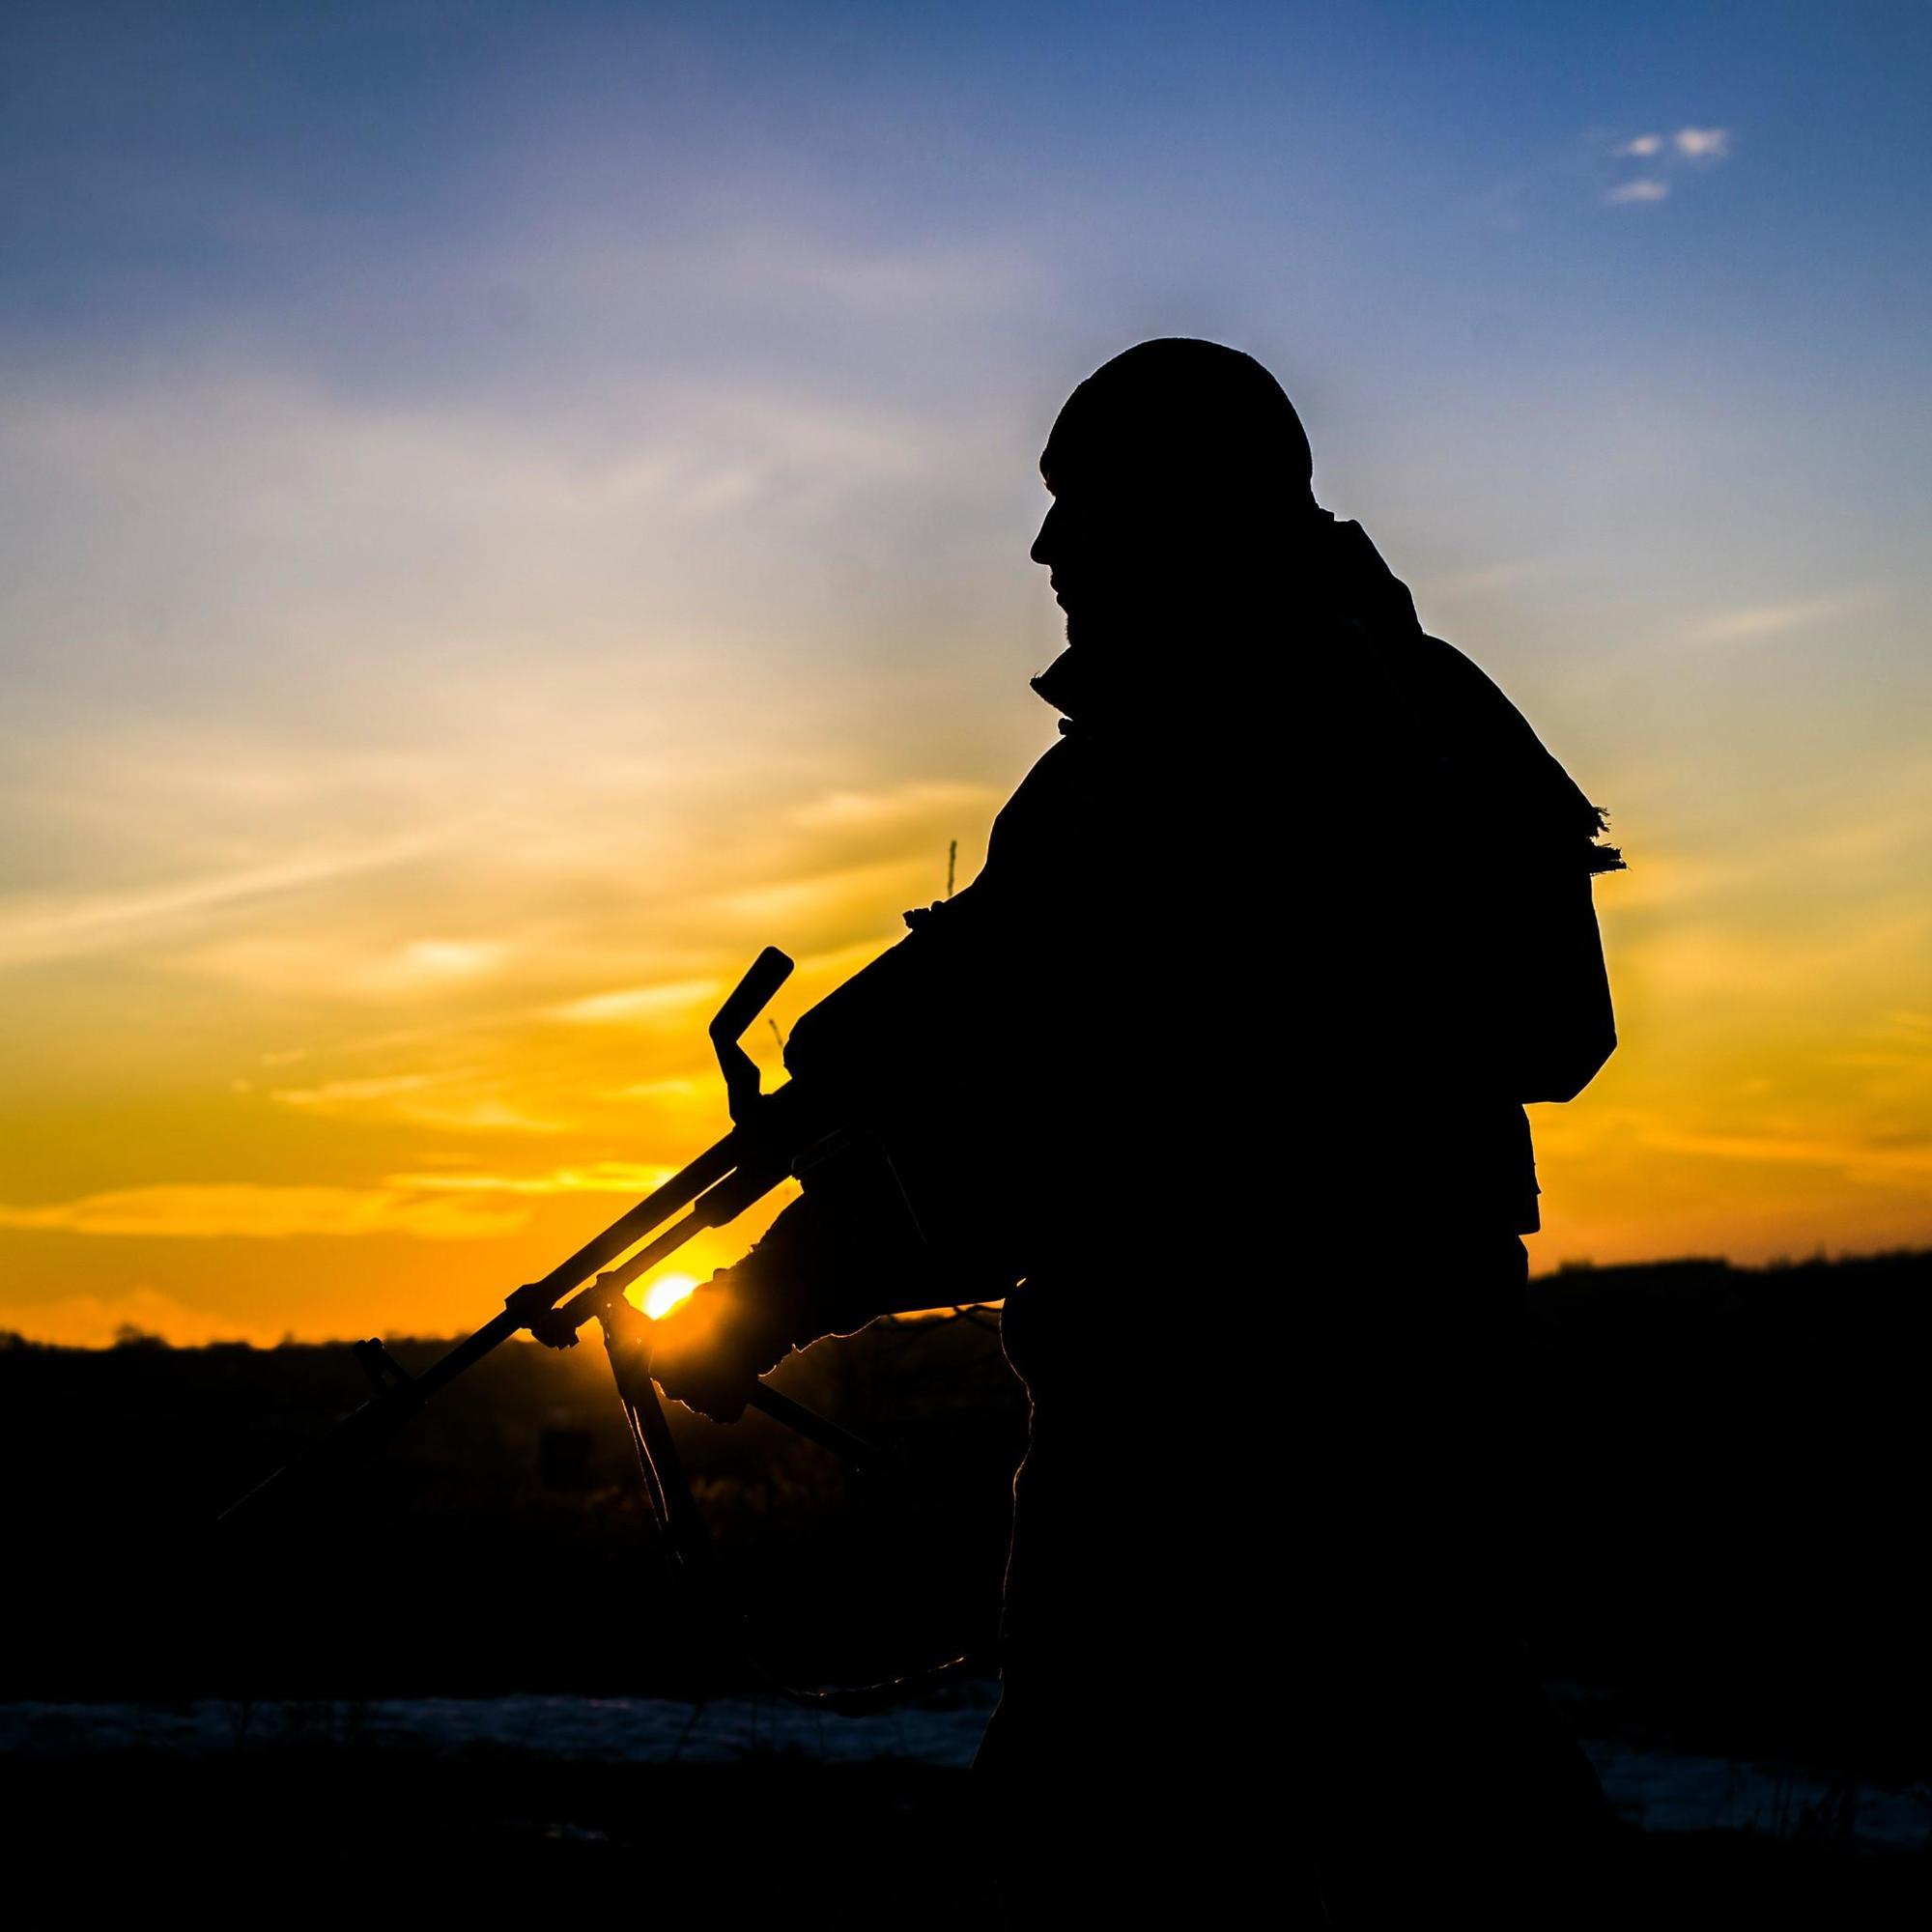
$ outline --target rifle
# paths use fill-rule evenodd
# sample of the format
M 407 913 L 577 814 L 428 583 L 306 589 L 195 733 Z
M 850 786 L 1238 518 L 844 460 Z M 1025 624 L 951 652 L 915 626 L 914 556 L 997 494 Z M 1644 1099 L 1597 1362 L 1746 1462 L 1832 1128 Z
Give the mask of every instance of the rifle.
M 667 1260 L 700 1232 L 727 1224 L 786 1179 L 869 1143 L 865 1125 L 830 1118 L 789 1080 L 767 1095 L 741 1039 L 793 970 L 793 960 L 776 948 L 765 948 L 712 1020 L 708 1031 L 725 1084 L 731 1130 L 551 1271 L 508 1294 L 502 1311 L 418 1375 L 409 1375 L 377 1338 L 355 1344 L 354 1354 L 373 1382 L 375 1393 L 318 1444 L 262 1481 L 216 1519 L 220 1531 L 255 1524 L 373 1454 L 447 1385 L 526 1326 L 554 1345 L 595 1317 L 602 1322 L 608 1353 L 651 1507 L 673 1568 L 703 1594 L 712 1593 L 709 1551 L 649 1368 L 650 1322 L 625 1300 L 624 1288 Z M 891 1466 L 880 1449 L 761 1381 L 749 1394 L 748 1405 L 870 1474 Z M 785 1694 L 838 1709 L 864 1710 L 975 1663 L 963 1657 L 915 1677 L 855 1690 L 801 1691 L 779 1683 Z

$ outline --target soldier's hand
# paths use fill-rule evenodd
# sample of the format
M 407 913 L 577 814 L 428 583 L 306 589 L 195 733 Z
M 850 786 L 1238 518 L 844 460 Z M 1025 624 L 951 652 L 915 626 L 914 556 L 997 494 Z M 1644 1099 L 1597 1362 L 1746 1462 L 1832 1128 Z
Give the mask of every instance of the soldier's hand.
M 761 1293 L 752 1271 L 742 1264 L 736 1268 L 720 1270 L 685 1301 L 656 1321 L 651 1337 L 651 1375 L 669 1395 L 719 1423 L 739 1419 L 758 1378 L 775 1367 L 792 1348 L 767 1295 Z
M 547 1348 L 560 1350 L 576 1347 L 580 1338 L 575 1321 L 565 1317 L 560 1304 L 541 1314 L 529 1322 L 528 1329 L 533 1338 Z

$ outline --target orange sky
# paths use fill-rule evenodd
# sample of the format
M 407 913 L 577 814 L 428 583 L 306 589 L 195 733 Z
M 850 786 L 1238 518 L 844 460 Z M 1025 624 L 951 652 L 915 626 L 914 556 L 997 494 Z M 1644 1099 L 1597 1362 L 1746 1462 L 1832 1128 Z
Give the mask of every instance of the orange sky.
M 493 796 L 482 765 L 432 810 L 306 847 L 304 857 L 45 901 L 6 927 L 18 1015 L 9 1202 L 0 1214 L 7 1324 L 47 1339 L 101 1343 L 125 1321 L 181 1340 L 451 1331 L 480 1321 L 503 1292 L 553 1263 L 723 1129 L 722 1098 L 702 1033 L 711 1007 L 762 942 L 782 941 L 802 962 L 774 1009 L 781 1026 L 895 935 L 898 910 L 941 893 L 949 838 L 976 857 L 1001 783 L 929 780 L 868 790 L 823 789 L 758 773 L 754 743 L 734 770 L 692 779 L 704 803 L 674 805 L 675 838 L 653 811 L 651 769 L 526 772 Z M 1640 810 L 1619 819 L 1634 866 L 1598 886 L 1626 1044 L 1578 1102 L 1536 1110 L 1547 1217 L 1538 1263 L 1715 1252 L 1748 1258 L 1927 1239 L 1924 1147 L 1880 1129 L 1919 1118 L 1932 1066 L 1932 1013 L 1912 1009 L 1903 977 L 1923 915 L 1906 902 L 1849 929 L 1803 918 L 1804 885 L 1819 899 L 1889 857 L 1880 830 L 1783 854 L 1770 894 L 1742 867 L 1670 854 Z M 327 761 L 314 775 L 227 770 L 170 776 L 176 805 L 274 825 L 335 795 Z M 1014 777 L 1051 721 L 1021 685 L 1014 694 Z M 739 1254 L 757 1222 L 705 1240 L 682 1265 L 700 1273 Z M 777 1041 L 763 1029 L 749 1043 L 773 1067 Z
M 1922 84 L 1835 31 L 1533 14 L 1487 38 L 1401 8 L 1347 36 L 1186 11 L 1097 48 L 1054 9 L 1009 28 L 938 12 L 849 57 L 781 11 L 750 39 L 690 17 L 531 16 L 418 61 L 370 59 L 389 16 L 338 9 L 327 22 L 207 35 L 132 16 L 112 43 L 49 12 L 0 135 L 22 196 L 0 266 L 0 634 L 8 700 L 0 710 L 0 1326 L 65 1342 L 447 1332 L 471 1326 L 723 1128 L 702 1021 L 762 945 L 800 958 L 781 1024 L 897 936 L 900 913 L 977 868 L 991 815 L 1053 732 L 1026 681 L 1058 648 L 1055 609 L 1026 552 L 1044 503 L 1034 463 L 1070 384 L 1136 338 L 1199 333 L 1248 347 L 1281 376 L 1309 426 L 1321 501 L 1363 523 L 1437 632 L 1492 673 L 1611 821 L 1632 868 L 1598 884 L 1624 1045 L 1577 1103 L 1536 1110 L 1547 1224 L 1534 1264 L 1723 1253 L 1744 1261 L 1932 1241 L 1932 849 L 1921 196 L 1874 194 L 1922 148 Z M 740 1252 L 749 1227 L 684 1261 L 699 1273 Z

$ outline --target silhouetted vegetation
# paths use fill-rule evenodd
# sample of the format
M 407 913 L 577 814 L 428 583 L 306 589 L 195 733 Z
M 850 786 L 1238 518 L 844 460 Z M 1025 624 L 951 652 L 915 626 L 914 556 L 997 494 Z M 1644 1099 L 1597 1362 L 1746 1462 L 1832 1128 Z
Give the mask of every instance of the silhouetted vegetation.
M 1727 1751 L 1790 1751 L 1872 1776 L 1923 1775 L 1932 1759 L 1932 1654 L 1927 1653 L 1928 1595 L 1920 1550 L 1927 1404 L 1932 1376 L 1932 1255 L 1911 1253 L 1745 1270 L 1715 1260 L 1566 1271 L 1537 1283 L 1533 1439 L 1525 1445 L 1538 1585 L 1525 1621 L 1540 1634 L 1548 1673 L 1613 1689 L 1617 1707 L 1662 1724 L 1686 1747 Z
M 220 1506 L 362 1399 L 362 1378 L 344 1347 L 62 1350 L 14 1342 L 0 1350 L 0 1417 L 13 1481 L 15 1631 L 3 1663 L 8 1694 L 52 1696 L 689 1690 L 720 1664 L 694 1648 L 668 1595 L 600 1349 L 506 1349 L 460 1381 L 341 1495 L 252 1548 L 219 1548 L 207 1527 Z M 1565 1271 L 1536 1283 L 1524 1476 L 1532 1549 L 1525 1618 L 1547 1676 L 1600 1687 L 1609 1713 L 1665 1726 L 1698 1748 L 1796 1751 L 1882 1775 L 1924 1772 L 1932 1715 L 1926 1592 L 1917 1556 L 1924 1407 L 1932 1373 L 1932 1257 L 1921 1253 L 1749 1270 L 1712 1261 Z M 873 1674 L 984 1640 L 995 1620 L 1011 1469 L 1024 1440 L 1024 1402 L 985 1326 L 961 1322 L 876 1329 L 791 1360 L 781 1385 L 909 1453 L 905 1481 L 871 1485 L 757 1416 L 725 1430 L 675 1409 L 674 1422 L 729 1578 L 751 1606 L 773 1660 L 807 1679 Z M 1214 1425 L 1177 1398 L 1170 1426 L 1196 1434 Z M 405 1365 L 420 1367 L 442 1344 L 395 1344 Z
M 0 1417 L 12 1476 L 13 1622 L 3 1690 L 12 1698 L 307 1697 L 536 1690 L 692 1694 L 741 1688 L 745 1678 L 685 1626 L 664 1581 L 600 1349 L 505 1348 L 460 1381 L 349 1490 L 267 1540 L 226 1550 L 209 1533 L 215 1510 L 362 1398 L 347 1346 L 170 1350 L 133 1336 L 107 1351 L 0 1346 Z M 1535 1284 L 1523 1473 L 1532 1553 L 1525 1617 L 1542 1667 L 1590 1721 L 1718 1754 L 1784 1754 L 1859 1778 L 1903 1780 L 1932 1770 L 1926 1589 L 1916 1557 L 1932 1321 L 1932 1254 L 1742 1270 L 1715 1261 L 1564 1271 Z M 748 1841 L 775 1860 L 734 1879 L 736 1909 L 836 1908 L 847 1924 L 987 1923 L 988 1879 L 971 1837 L 966 1779 L 949 1770 L 772 1763 L 729 1770 L 420 1756 L 299 1737 L 184 1768 L 136 1751 L 39 1763 L 18 1827 L 82 1856 L 108 1806 L 136 1873 L 185 1872 L 203 1817 L 222 1817 L 224 1895 L 238 1911 L 249 1871 L 308 1870 L 315 1910 L 352 1894 L 364 1868 L 393 1875 L 433 1858 L 475 1905 L 553 1881 L 630 1883 L 649 1865 L 658 1901 L 702 1911 Z M 1024 1403 L 984 1323 L 884 1326 L 788 1362 L 782 1385 L 826 1411 L 909 1451 L 904 1482 L 871 1486 L 756 1415 L 727 1431 L 677 1411 L 673 1420 L 729 1577 L 754 1612 L 770 1659 L 800 1679 L 879 1675 L 984 1639 L 992 1628 Z M 1748 1908 L 1758 1922 L 1886 1922 L 1921 1905 L 1918 1861 L 1846 1863 L 1843 1840 L 1734 1853 L 1685 1841 L 1645 1853 L 1648 1883 L 1686 1916 Z M 844 1829 L 866 1834 L 866 1872 L 832 1898 L 811 1848 Z M 1199 1439 L 1216 1426 L 1177 1396 L 1168 1423 Z M 416 1368 L 443 1344 L 393 1345 Z
M 135 1342 L 95 1352 L 10 1342 L 0 1350 L 0 1432 L 16 1477 L 10 1542 L 33 1591 L 17 1604 L 0 1691 L 12 1696 L 451 1693 L 521 1689 L 652 1691 L 720 1688 L 715 1657 L 697 1663 L 658 1561 L 636 1466 L 594 1325 L 577 1351 L 504 1348 L 458 1381 L 351 1484 L 263 1535 L 220 1540 L 211 1528 L 218 1510 L 361 1402 L 368 1388 L 346 1345 L 165 1349 Z M 780 1385 L 912 1454 L 905 1481 L 871 1484 L 756 1414 L 726 1430 L 674 1407 L 672 1419 L 729 1582 L 753 1614 L 773 1662 L 809 1677 L 882 1674 L 987 1637 L 994 1625 L 1025 1403 L 988 1325 L 950 1322 L 877 1329 L 789 1361 Z M 395 1342 L 396 1359 L 419 1371 L 446 1343 Z

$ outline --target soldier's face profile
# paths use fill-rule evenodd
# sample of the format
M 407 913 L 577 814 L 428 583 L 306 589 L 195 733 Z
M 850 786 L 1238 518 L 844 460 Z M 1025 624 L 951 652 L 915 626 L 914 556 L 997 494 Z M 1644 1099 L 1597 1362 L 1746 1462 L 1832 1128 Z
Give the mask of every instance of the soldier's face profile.
M 1030 551 L 1032 559 L 1049 570 L 1051 588 L 1065 616 L 1065 631 L 1069 644 L 1084 639 L 1108 600 L 1109 580 L 1115 575 L 1108 567 L 1109 521 L 1101 504 L 1062 469 L 1049 469 L 1042 460 L 1041 477 L 1053 499 Z
M 1212 562 L 1201 510 L 1208 493 L 1155 489 L 1147 479 L 1097 475 L 1060 460 L 1051 449 L 1040 465 L 1041 477 L 1053 499 L 1029 553 L 1032 560 L 1049 570 L 1053 593 L 1065 614 L 1068 643 L 1093 641 L 1141 628 L 1192 585 L 1197 589 Z

